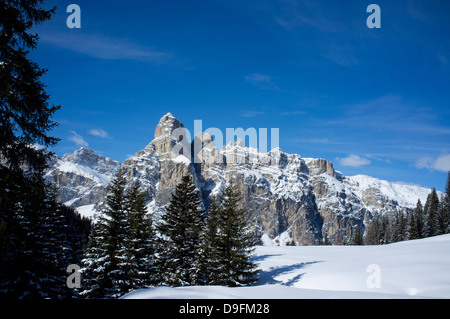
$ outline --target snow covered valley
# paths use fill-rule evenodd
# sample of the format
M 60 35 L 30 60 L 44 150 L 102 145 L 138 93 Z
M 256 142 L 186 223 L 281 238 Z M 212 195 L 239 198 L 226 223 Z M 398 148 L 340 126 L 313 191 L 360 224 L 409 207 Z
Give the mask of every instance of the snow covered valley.
M 377 246 L 257 246 L 255 259 L 261 268 L 260 279 L 255 286 L 234 288 L 213 286 L 202 286 L 169 288 L 165 287 L 138 290 L 125 295 L 124 299 L 305 299 L 361 299 L 450 298 L 450 234 L 417 240 Z

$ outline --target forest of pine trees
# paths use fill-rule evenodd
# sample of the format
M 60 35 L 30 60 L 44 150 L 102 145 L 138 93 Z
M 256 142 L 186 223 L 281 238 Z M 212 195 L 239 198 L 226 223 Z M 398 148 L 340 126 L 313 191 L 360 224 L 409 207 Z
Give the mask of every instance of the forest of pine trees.
M 363 242 L 359 241 L 358 244 L 374 245 L 383 244 L 387 244 L 400 241 L 424 238 L 439 235 L 450 233 L 450 173 L 449 171 L 444 195 L 440 200 L 435 189 L 430 192 L 424 205 L 418 200 L 416 207 L 413 211 L 399 212 L 392 216 L 385 215 L 381 216 L 376 214 L 366 229 Z
M 258 269 L 252 261 L 253 250 L 256 243 L 248 228 L 247 214 L 244 209 L 238 209 L 239 201 L 239 193 L 231 180 L 219 200 L 213 199 L 209 212 L 201 209 L 202 203 L 198 189 L 196 189 L 191 176 L 184 176 L 172 195 L 169 205 L 165 209 L 159 224 L 154 227 L 151 215 L 146 212 L 145 196 L 136 185 L 127 191 L 120 171 L 111 184 L 107 198 L 107 207 L 93 227 L 82 268 L 83 284 L 80 295 L 87 298 L 117 298 L 133 290 L 146 287 L 165 286 L 219 285 L 230 286 L 249 286 L 257 280 Z

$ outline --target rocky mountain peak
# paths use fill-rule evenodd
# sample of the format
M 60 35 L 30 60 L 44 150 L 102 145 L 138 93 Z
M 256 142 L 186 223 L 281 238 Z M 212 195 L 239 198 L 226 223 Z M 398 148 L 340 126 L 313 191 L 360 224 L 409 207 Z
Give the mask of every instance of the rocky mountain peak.
M 277 147 L 266 153 L 246 145 L 241 138 L 230 142 L 219 149 L 210 133 L 199 133 L 194 138 L 194 143 L 189 142 L 183 130 L 175 131 L 185 126 L 169 112 L 160 119 L 155 131 L 155 139 L 143 150 L 138 152 L 121 164 L 98 154 L 86 147 L 53 161 L 46 178 L 59 187 L 58 195 L 61 201 L 82 211 L 100 212 L 107 193 L 107 186 L 120 167 L 128 185 L 138 183 L 146 194 L 148 209 L 157 219 L 167 205 L 176 186 L 185 174 L 193 175 L 194 182 L 200 191 L 205 209 L 209 206 L 210 196 L 220 195 L 229 179 L 234 178 L 242 196 L 242 205 L 246 209 L 256 235 L 274 243 L 283 244 L 293 241 L 300 245 L 317 244 L 326 236 L 331 243 L 342 243 L 350 238 L 358 225 L 362 230 L 375 213 L 388 214 L 414 209 L 419 197 L 423 203 L 431 190 L 421 187 L 388 182 L 362 175 L 347 177 L 334 169 L 332 162 L 318 158 L 303 158 L 297 154 L 290 154 Z
M 69 161 L 73 163 L 90 166 L 92 164 L 96 163 L 101 157 L 102 156 L 98 155 L 92 150 L 88 148 L 83 147 L 70 154 L 65 154 L 62 159 L 65 161 Z
M 70 154 L 66 154 L 62 157 L 60 165 L 63 163 L 70 163 L 82 166 L 83 167 L 88 167 L 93 168 L 103 173 L 108 173 L 112 170 L 115 170 L 119 165 L 120 167 L 120 162 L 115 161 L 107 157 L 97 154 L 91 149 L 83 147 Z
M 169 112 L 161 118 L 156 128 L 155 133 L 155 139 L 159 138 L 163 136 L 171 136 L 171 135 L 175 129 L 180 128 L 184 128 L 184 124 L 180 121 Z

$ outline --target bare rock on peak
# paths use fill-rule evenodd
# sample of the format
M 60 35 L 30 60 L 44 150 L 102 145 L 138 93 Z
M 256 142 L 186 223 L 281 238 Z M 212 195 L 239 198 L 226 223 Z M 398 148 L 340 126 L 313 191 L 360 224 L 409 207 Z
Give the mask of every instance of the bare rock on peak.
M 159 138 L 162 136 L 171 136 L 174 130 L 178 129 L 179 128 L 184 128 L 184 124 L 180 121 L 169 112 L 161 118 L 156 128 L 155 133 L 155 139 Z

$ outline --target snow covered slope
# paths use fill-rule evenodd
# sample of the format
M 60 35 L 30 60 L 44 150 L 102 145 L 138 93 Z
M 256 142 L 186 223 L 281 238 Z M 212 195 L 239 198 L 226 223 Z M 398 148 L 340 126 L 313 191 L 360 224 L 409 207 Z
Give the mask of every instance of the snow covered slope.
M 430 190 L 421 186 L 398 182 L 390 182 L 365 175 L 347 176 L 348 183 L 353 192 L 362 198 L 364 193 L 368 192 L 369 189 L 375 189 L 383 196 L 391 200 L 395 200 L 401 207 L 415 208 L 419 198 L 424 205 Z
M 314 246 L 258 247 L 255 257 L 261 268 L 261 278 L 257 285 L 252 287 L 229 288 L 216 286 L 142 289 L 128 294 L 123 298 L 136 299 L 170 298 L 175 299 L 183 298 L 190 299 L 226 298 L 251 299 L 346 298 L 450 298 L 450 234 L 434 237 L 380 246 Z M 373 279 L 379 279 L 379 285 Z

